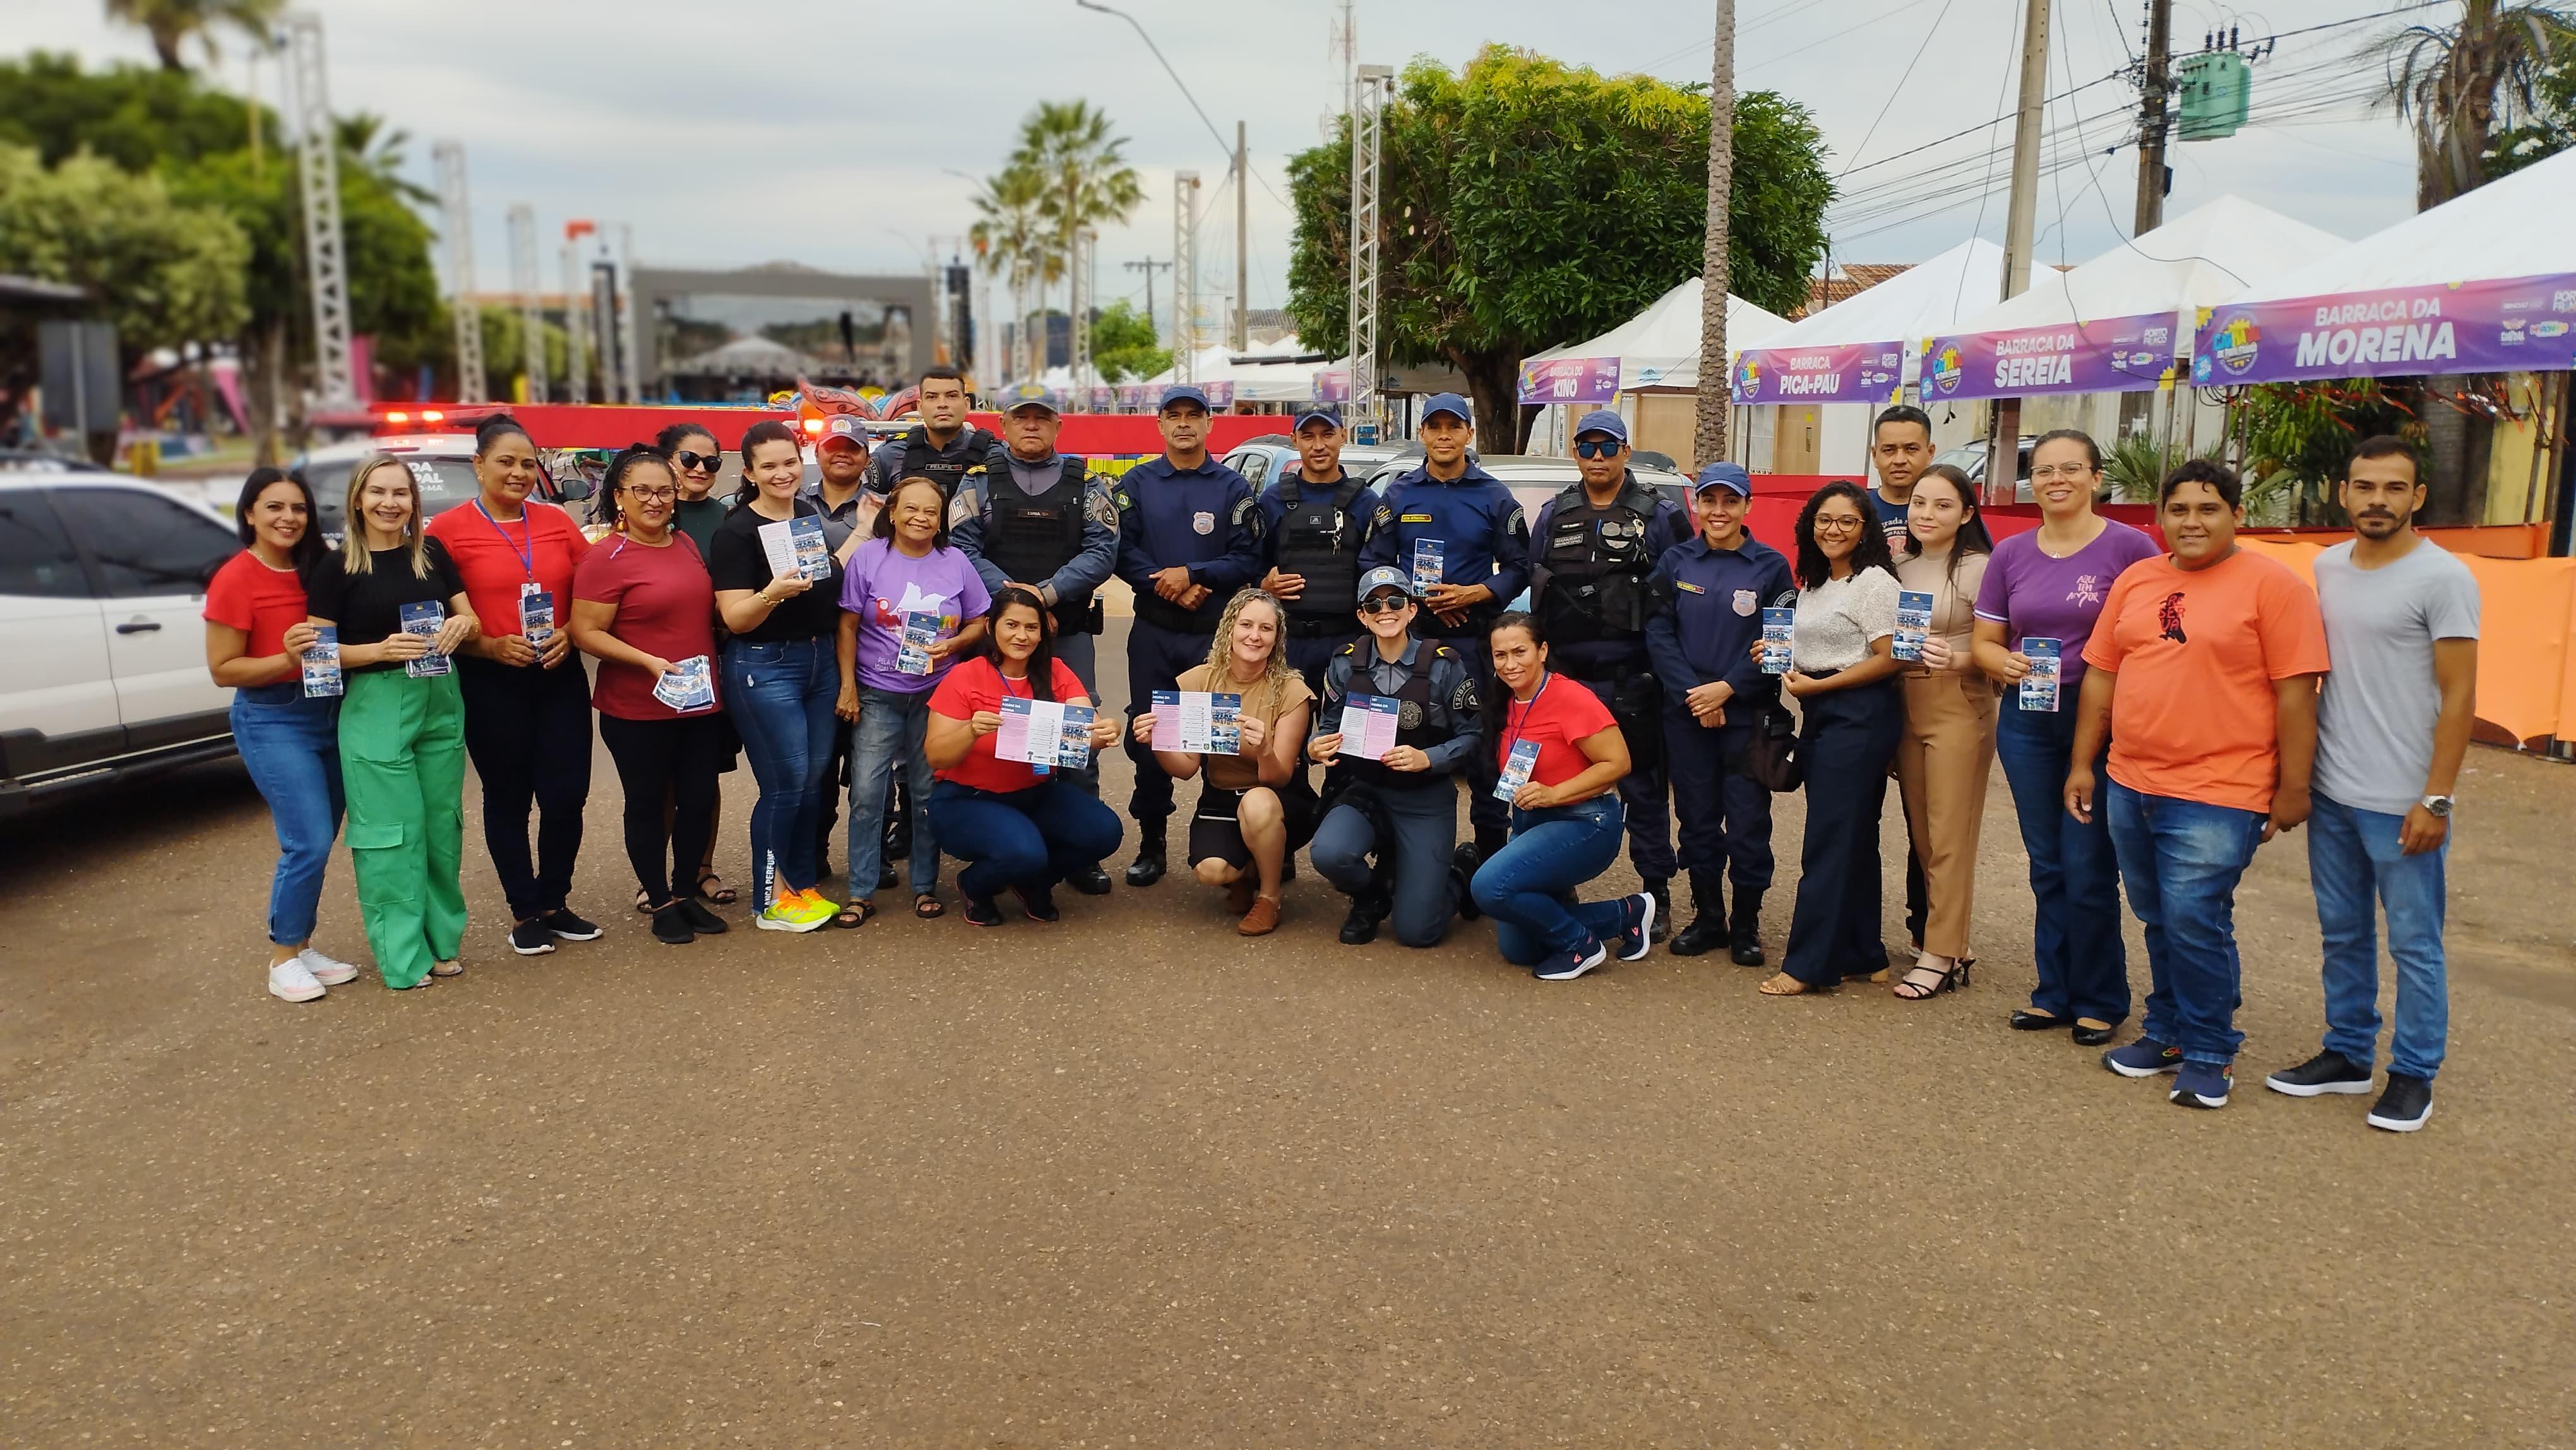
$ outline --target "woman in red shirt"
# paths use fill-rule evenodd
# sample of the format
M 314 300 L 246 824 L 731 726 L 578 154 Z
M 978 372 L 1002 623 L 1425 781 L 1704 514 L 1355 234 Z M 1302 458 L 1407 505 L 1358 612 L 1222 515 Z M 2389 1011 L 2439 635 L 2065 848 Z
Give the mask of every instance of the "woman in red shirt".
M 994 898 L 1005 886 L 1019 896 L 1029 919 L 1047 923 L 1059 919 L 1051 888 L 1074 871 L 1094 867 L 1118 848 L 1124 829 L 1112 810 L 1066 781 L 1077 761 L 1046 768 L 1001 756 L 1005 698 L 1093 705 L 1073 669 L 1055 657 L 1052 613 L 1029 588 L 1014 584 L 997 591 L 985 618 L 989 629 L 977 655 L 953 666 L 931 696 L 924 748 L 936 778 L 928 809 L 939 846 L 947 854 L 969 863 L 957 877 L 968 923 L 995 926 L 1003 919 Z M 1092 753 L 1118 742 L 1118 722 L 1104 711 L 1096 715 L 1081 740 Z
M 1558 681 L 1547 667 L 1549 650 L 1533 617 L 1514 610 L 1501 616 L 1488 634 L 1488 647 L 1500 690 L 1489 691 L 1482 711 L 1485 748 L 1494 753 L 1512 809 L 1511 841 L 1479 867 L 1471 883 L 1476 904 L 1496 922 L 1497 940 L 1506 959 L 1549 981 L 1575 979 L 1605 962 L 1610 942 L 1625 960 L 1639 959 L 1649 951 L 1656 904 L 1650 893 L 1595 903 L 1577 903 L 1573 893 L 1617 860 L 1625 816 L 1614 786 L 1631 770 L 1628 745 L 1606 706 L 1579 683 Z
M 323 955 L 311 946 L 324 870 L 345 809 L 337 737 L 339 694 L 335 672 L 329 694 L 307 695 L 300 655 L 320 638 L 308 615 L 304 575 L 322 552 L 313 496 L 302 480 L 265 466 L 250 473 L 237 502 L 235 523 L 246 550 L 224 564 L 208 584 L 203 611 L 208 666 L 215 685 L 234 688 L 229 721 L 241 758 L 271 810 L 281 854 L 273 875 L 268 921 L 272 950 L 267 989 L 280 999 L 297 1003 L 323 997 L 326 987 L 354 980 L 357 968 Z
M 565 627 L 576 567 L 591 546 L 571 516 L 558 506 L 530 499 L 542 469 L 532 438 L 507 414 L 490 417 L 478 428 L 474 466 L 480 488 L 478 497 L 429 521 L 425 532 L 446 547 L 484 632 L 457 662 L 467 749 L 481 783 L 484 837 L 515 922 L 509 943 L 521 956 L 551 953 L 557 940 L 596 940 L 602 929 L 566 908 L 581 837 L 593 749 L 588 685 Z M 539 817 L 533 861 L 528 831 L 533 806 Z
M 723 934 L 728 926 L 689 889 L 713 827 L 718 771 L 731 752 L 716 690 L 713 585 L 693 540 L 675 527 L 677 484 L 670 462 L 653 448 L 635 444 L 614 456 L 603 476 L 601 517 L 614 528 L 576 566 L 569 633 L 577 647 L 600 661 L 593 693 L 601 736 L 615 763 L 624 794 L 623 837 L 658 941 L 685 945 L 700 934 Z M 702 700 L 685 688 L 689 679 L 704 679 Z

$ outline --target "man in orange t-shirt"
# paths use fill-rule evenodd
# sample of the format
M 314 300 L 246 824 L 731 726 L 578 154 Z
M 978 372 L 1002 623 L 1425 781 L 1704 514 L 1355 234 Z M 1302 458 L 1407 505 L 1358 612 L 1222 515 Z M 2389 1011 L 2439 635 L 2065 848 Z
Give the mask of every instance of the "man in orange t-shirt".
M 2195 459 L 2176 468 L 2162 486 L 2158 517 L 2173 553 L 2134 564 L 2115 581 L 2088 645 L 2065 803 L 2078 820 L 2092 821 L 2098 788 L 2129 903 L 2144 927 L 2152 981 L 2141 1038 L 2104 1054 L 2105 1067 L 2130 1078 L 2177 1072 L 2171 1101 L 2205 1109 L 2225 1106 L 2241 1036 L 2232 1026 L 2242 975 L 2232 925 L 2233 894 L 2258 845 L 2308 819 L 2317 723 L 2317 681 L 2329 667 L 2324 627 L 2316 596 L 2283 566 L 2237 548 L 2242 486 L 2232 469 Z M 2098 783 L 2092 767 L 2108 732 L 2108 784 Z

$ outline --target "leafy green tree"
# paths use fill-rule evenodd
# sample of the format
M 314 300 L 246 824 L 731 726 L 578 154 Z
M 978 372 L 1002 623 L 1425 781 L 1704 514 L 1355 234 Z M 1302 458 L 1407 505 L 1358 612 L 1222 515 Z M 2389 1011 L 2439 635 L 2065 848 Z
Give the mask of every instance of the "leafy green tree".
M 108 18 L 146 30 L 162 70 L 175 74 L 186 70 L 181 47 L 194 40 L 212 60 L 218 55 L 215 33 L 220 26 L 238 30 L 264 45 L 285 8 L 285 0 L 108 0 L 105 7 Z
M 235 334 L 249 314 L 243 275 L 251 246 L 236 223 L 216 209 L 176 204 L 159 176 L 131 174 L 100 158 L 78 153 L 47 169 L 31 148 L 0 144 L 0 271 L 81 286 L 103 307 L 129 360 L 151 349 Z
M 1153 322 L 1123 299 L 1095 312 L 1090 334 L 1092 359 L 1103 380 L 1113 384 L 1155 376 L 1171 367 L 1174 359 L 1172 351 L 1159 345 Z
M 2270 384 L 2249 387 L 2229 408 L 2230 437 L 2244 452 L 2248 513 L 2260 512 L 2268 523 L 2343 523 L 2333 488 L 2342 479 L 2355 443 L 2383 433 L 2407 438 L 2418 444 L 2418 466 L 2429 481 L 2435 476 L 2423 452 L 2427 431 L 2412 402 L 2413 386 L 2364 379 L 2341 382 Z
M 1608 78 L 1521 50 L 1489 45 L 1457 75 L 1426 59 L 1407 67 L 1383 126 L 1380 332 L 1387 361 L 1400 366 L 1445 361 L 1467 377 L 1486 452 L 1512 452 L 1522 441 L 1515 396 L 1518 368 L 1526 353 L 1615 327 L 1702 265 L 1711 113 L 1705 90 L 1633 75 Z M 1778 312 L 1798 306 L 1825 241 L 1820 217 L 1832 194 L 1820 135 L 1806 109 L 1768 91 L 1736 98 L 1728 258 L 1732 291 Z M 1290 161 L 1295 226 L 1288 309 L 1304 338 L 1346 337 L 1350 148 L 1344 135 Z
M 39 51 L 18 60 L 0 61 L 0 141 L 34 147 L 48 166 L 86 149 L 129 171 L 145 171 L 169 161 L 185 162 L 245 148 L 249 141 L 250 110 L 240 99 L 202 86 L 193 76 L 126 64 L 88 73 L 74 56 Z M 274 150 L 282 143 L 273 116 L 263 108 L 260 115 L 267 148 Z
M 2491 134 L 2484 160 L 2483 172 L 2491 180 L 2510 174 L 2576 145 L 2576 37 L 2559 36 L 2532 78 L 2532 104 L 2516 124 L 2505 126 Z

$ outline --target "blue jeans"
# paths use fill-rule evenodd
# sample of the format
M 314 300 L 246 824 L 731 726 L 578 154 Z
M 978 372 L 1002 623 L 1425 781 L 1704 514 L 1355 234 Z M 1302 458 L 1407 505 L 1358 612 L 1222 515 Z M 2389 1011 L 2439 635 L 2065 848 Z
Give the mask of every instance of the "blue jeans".
M 1578 903 L 1573 892 L 1616 862 L 1624 828 L 1624 810 L 1616 794 L 1609 794 L 1571 805 L 1537 810 L 1513 809 L 1513 835 L 1505 847 L 1476 871 L 1471 885 L 1477 905 L 1494 920 L 1498 945 L 1507 962 L 1532 967 L 1553 956 L 1590 953 L 1605 935 L 1615 935 L 1624 923 L 1625 907 L 1620 901 Z
M 2151 977 L 2143 1027 L 2145 1038 L 2181 1048 L 2185 1061 L 2215 1066 L 2230 1065 L 2243 1039 L 2231 1021 L 2241 998 L 2241 968 L 2232 922 L 2234 890 L 2256 852 L 2267 817 L 2259 812 L 2141 793 L 2102 776 L 2096 809 L 2105 814 L 2130 905 L 2144 927 Z
M 2038 981 L 2030 1000 L 2032 1009 L 2061 1018 L 2090 1018 L 2116 1026 L 2129 1016 L 2132 1005 L 2121 926 L 2118 864 L 2113 850 L 2107 810 L 2097 812 L 2092 823 L 2079 822 L 2064 806 L 2064 785 L 2071 766 L 2076 711 L 2023 711 L 2014 691 L 2000 704 L 1996 751 L 2008 781 L 2025 847 L 2034 902 L 2033 958 Z M 2108 780 L 2102 759 L 2096 758 L 2096 780 Z
M 776 889 L 803 890 L 817 885 L 816 837 L 822 802 L 822 778 L 831 756 L 839 680 L 832 640 L 812 639 L 768 644 L 735 640 L 724 649 L 724 703 L 734 721 L 760 792 L 749 821 L 756 907 L 772 904 Z
M 917 896 L 935 889 L 939 870 L 938 843 L 927 812 L 934 779 L 923 747 L 931 692 L 903 693 L 862 686 L 852 756 L 847 854 L 850 901 L 872 900 L 879 880 L 889 777 L 899 761 L 905 770 L 907 810 L 912 819 L 911 888 Z
M 1428 948 L 1442 940 L 1458 907 L 1450 884 L 1458 792 L 1452 779 L 1442 778 L 1421 785 L 1389 788 L 1353 787 L 1323 817 L 1310 844 L 1310 858 L 1317 871 L 1339 891 L 1358 900 L 1382 899 L 1398 943 L 1411 948 Z M 1373 791 L 1374 815 L 1353 797 L 1359 791 Z
M 988 903 L 1005 887 L 1015 887 L 1032 896 L 1041 895 L 1074 871 L 1094 867 L 1118 848 L 1124 829 L 1116 814 L 1069 779 L 1061 777 L 1017 791 L 1002 793 L 980 790 L 951 781 L 938 781 L 929 792 L 929 821 L 947 853 L 969 863 L 958 875 L 959 891 L 971 900 Z M 927 855 L 916 838 L 916 859 Z
M 283 683 L 237 689 L 230 710 L 230 723 L 241 759 L 270 808 L 281 853 L 273 876 L 267 928 L 273 945 L 297 946 L 308 942 L 314 932 L 323 874 L 345 810 L 338 744 L 338 698 L 305 698 L 299 679 Z
M 2447 986 L 2443 936 L 2446 906 L 2445 867 L 2447 846 L 2413 856 L 2401 853 L 2398 833 L 2404 817 L 2346 806 L 2315 794 L 2308 841 L 2311 880 L 2323 939 L 2324 1046 L 2367 1068 L 2373 1064 L 2378 1033 L 2378 954 L 2373 911 L 2374 895 L 2386 911 L 2390 954 L 2397 970 L 2390 1071 L 2430 1080 L 2444 1059 L 2447 1028 Z

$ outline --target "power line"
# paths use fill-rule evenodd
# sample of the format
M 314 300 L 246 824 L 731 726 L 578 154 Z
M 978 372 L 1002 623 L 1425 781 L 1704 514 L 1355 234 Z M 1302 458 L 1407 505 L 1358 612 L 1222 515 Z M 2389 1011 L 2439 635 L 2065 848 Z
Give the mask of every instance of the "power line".
M 1865 152 L 1876 131 L 1901 94 L 1914 69 L 1930 47 L 1932 37 L 1937 34 L 1956 0 L 1945 0 L 1941 10 L 1937 15 L 1923 45 L 1918 48 L 1894 87 L 1892 87 L 1882 108 L 1852 155 L 1853 162 Z M 1835 179 L 1837 183 L 1850 169 L 1848 163 L 1842 172 L 1838 172 Z

